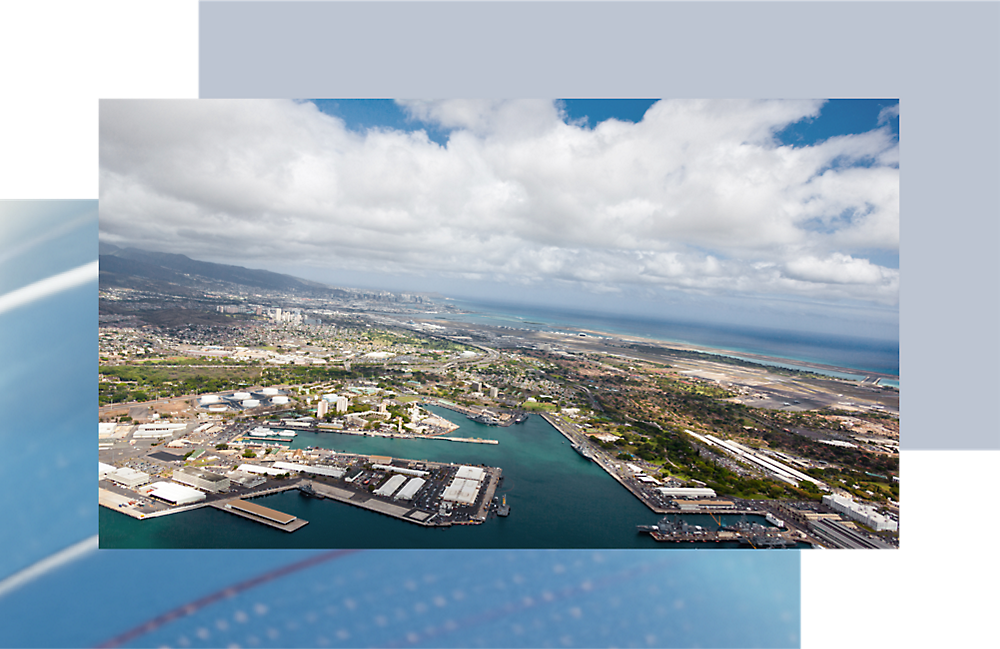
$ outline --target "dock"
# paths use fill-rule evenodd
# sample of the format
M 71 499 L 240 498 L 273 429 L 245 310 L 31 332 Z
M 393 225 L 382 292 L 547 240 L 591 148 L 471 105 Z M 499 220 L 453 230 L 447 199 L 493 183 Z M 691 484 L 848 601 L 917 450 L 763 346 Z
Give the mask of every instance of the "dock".
M 485 520 L 492 502 L 495 492 L 499 482 L 499 476 L 492 472 L 488 472 L 489 482 L 486 488 L 485 494 L 483 497 L 482 503 L 476 515 L 476 519 Z
M 452 523 L 440 523 L 432 522 L 436 515 L 408 506 L 404 506 L 387 502 L 377 497 L 317 482 L 308 482 L 316 493 L 327 498 L 410 522 L 429 527 L 447 527 Z
M 286 532 L 294 532 L 309 522 L 288 514 L 247 501 L 237 498 L 229 500 L 212 502 L 208 506 L 255 521 Z

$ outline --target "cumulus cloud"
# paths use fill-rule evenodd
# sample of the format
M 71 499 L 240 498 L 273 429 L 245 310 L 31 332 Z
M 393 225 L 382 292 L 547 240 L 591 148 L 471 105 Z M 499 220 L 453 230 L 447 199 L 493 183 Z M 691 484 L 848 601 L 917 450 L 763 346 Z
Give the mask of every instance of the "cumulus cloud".
M 109 242 L 184 253 L 194 257 L 257 267 L 291 263 L 329 270 L 367 268 L 382 274 L 488 278 L 525 286 L 564 281 L 597 293 L 655 289 L 788 296 L 895 304 L 898 298 L 898 270 L 878 266 L 865 257 L 873 250 L 895 254 L 899 244 L 898 144 L 887 128 L 832 139 L 809 146 L 784 146 L 775 137 L 787 125 L 821 114 L 822 101 L 660 101 L 637 123 L 608 120 L 592 128 L 568 122 L 557 101 L 400 101 L 415 126 L 431 124 L 450 131 L 446 145 L 436 144 L 421 130 L 372 129 L 359 134 L 308 102 L 240 100 L 106 100 L 101 103 L 101 237 Z

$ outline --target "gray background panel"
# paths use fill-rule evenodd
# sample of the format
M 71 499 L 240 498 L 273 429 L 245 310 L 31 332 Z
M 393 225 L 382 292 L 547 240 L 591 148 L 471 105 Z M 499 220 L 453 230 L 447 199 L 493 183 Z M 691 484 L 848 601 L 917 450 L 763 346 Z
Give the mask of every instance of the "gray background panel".
M 205 97 L 376 97 L 899 97 L 901 105 L 901 328 L 902 444 L 905 449 L 1000 449 L 1000 427 L 989 413 L 998 393 L 1000 274 L 1000 124 L 1000 4 L 916 2 L 856 3 L 704 3 L 604 2 L 502 3 L 202 2 L 200 6 L 200 96 Z

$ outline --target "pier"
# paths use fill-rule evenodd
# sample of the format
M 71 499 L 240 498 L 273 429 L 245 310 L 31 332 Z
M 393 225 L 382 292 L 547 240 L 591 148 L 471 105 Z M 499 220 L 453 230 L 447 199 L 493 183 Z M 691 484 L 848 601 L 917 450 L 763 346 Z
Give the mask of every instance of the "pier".
M 450 526 L 451 522 L 432 522 L 436 515 L 412 507 L 396 505 L 365 493 L 357 492 L 313 481 L 307 481 L 315 493 L 329 499 L 383 514 L 409 522 L 429 527 L 445 527 Z
M 229 500 L 209 503 L 214 508 L 252 520 L 286 532 L 293 532 L 307 524 L 309 522 L 288 514 L 247 501 L 237 498 Z
M 388 433 L 372 431 L 352 430 L 334 428 L 331 426 L 322 424 L 317 426 L 316 432 L 326 432 L 359 436 L 405 439 L 416 439 L 439 440 L 470 443 L 493 444 L 499 444 L 497 440 L 490 439 L 470 438 L 457 437 L 442 435 L 425 435 L 401 433 Z

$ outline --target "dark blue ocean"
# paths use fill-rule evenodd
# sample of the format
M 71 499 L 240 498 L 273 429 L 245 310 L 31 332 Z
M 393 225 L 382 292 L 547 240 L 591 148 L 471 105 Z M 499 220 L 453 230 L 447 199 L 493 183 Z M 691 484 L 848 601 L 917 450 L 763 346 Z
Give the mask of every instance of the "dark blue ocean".
M 567 328 L 584 328 L 625 337 L 632 336 L 691 345 L 710 351 L 724 350 L 736 357 L 741 353 L 762 355 L 785 360 L 790 368 L 797 362 L 817 363 L 845 369 L 857 370 L 858 374 L 835 372 L 828 373 L 842 378 L 863 378 L 869 371 L 899 376 L 899 345 L 897 341 L 828 334 L 813 334 L 796 331 L 677 321 L 630 316 L 612 316 L 598 313 L 531 306 L 449 299 L 446 303 L 471 312 L 462 314 L 436 314 L 437 318 L 480 324 L 547 331 L 557 331 Z

